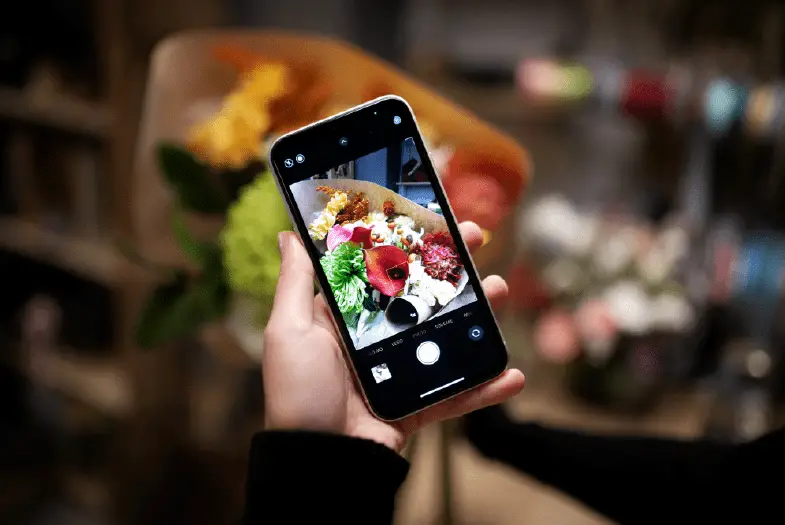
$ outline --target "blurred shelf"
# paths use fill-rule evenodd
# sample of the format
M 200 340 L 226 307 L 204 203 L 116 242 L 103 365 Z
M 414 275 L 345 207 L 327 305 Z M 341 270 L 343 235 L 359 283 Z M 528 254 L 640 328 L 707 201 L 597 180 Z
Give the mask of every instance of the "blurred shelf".
M 0 523 L 12 523 L 33 511 L 43 498 L 49 493 L 53 491 L 53 484 L 44 473 L 34 470 L 24 472 L 14 472 L 11 476 L 0 479 Z
M 38 103 L 32 100 L 21 90 L 5 88 L 0 88 L 0 117 L 86 136 L 97 139 L 102 139 L 107 136 L 110 120 L 109 112 L 100 105 L 71 99 L 55 100 L 44 103 Z
M 575 112 L 574 105 L 559 103 L 535 102 L 523 94 L 514 83 L 495 85 L 483 85 L 469 82 L 444 71 L 439 71 L 439 67 L 434 68 L 433 64 L 415 62 L 410 69 L 413 74 L 442 95 L 476 114 L 483 119 L 503 129 L 527 124 L 560 121 Z
M 68 501 L 72 501 L 80 508 L 88 511 L 92 513 L 102 514 L 108 512 L 112 500 L 110 490 L 105 481 L 96 476 L 92 476 L 88 474 L 75 471 L 70 471 L 65 473 L 63 478 L 64 491 Z
M 74 272 L 91 279 L 107 284 L 111 284 L 128 277 L 131 266 L 117 249 L 106 241 L 91 239 L 69 234 L 50 231 L 32 222 L 20 219 L 4 217 L 0 219 L 0 247 Z
M 62 351 L 35 355 L 19 367 L 32 382 L 63 394 L 112 417 L 123 417 L 128 415 L 133 407 L 133 394 L 129 379 L 117 363 L 106 359 L 97 359 L 78 356 Z
M 481 117 L 495 123 L 517 121 L 526 117 L 530 112 L 526 107 L 519 92 L 513 87 L 482 87 L 445 79 L 436 82 L 433 86 L 447 97 L 476 113 Z

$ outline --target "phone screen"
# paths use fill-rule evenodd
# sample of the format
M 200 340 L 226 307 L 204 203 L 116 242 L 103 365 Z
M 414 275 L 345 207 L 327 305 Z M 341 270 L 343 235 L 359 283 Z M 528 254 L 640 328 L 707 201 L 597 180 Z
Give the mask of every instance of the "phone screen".
M 317 276 L 371 409 L 382 419 L 398 419 L 493 378 L 505 370 L 507 359 L 504 343 L 476 273 L 408 105 L 398 98 L 385 98 L 281 138 L 272 149 L 270 157 L 294 221 L 314 263 Z

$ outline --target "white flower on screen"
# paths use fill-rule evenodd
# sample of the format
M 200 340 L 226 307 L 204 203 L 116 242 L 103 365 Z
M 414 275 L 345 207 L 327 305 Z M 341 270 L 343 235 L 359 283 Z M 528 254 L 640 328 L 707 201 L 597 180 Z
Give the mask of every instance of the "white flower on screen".
M 446 280 L 438 280 L 426 275 L 428 279 L 427 287 L 435 297 L 438 303 L 443 306 L 444 306 L 457 296 L 457 289 L 453 284 Z
M 396 226 L 406 228 L 413 229 L 415 226 L 415 221 L 410 217 L 403 215 L 399 215 L 394 221 Z
M 433 278 L 424 272 L 424 268 L 419 260 L 409 263 L 409 279 L 408 277 L 409 288 L 408 293 L 418 296 L 421 299 L 429 306 L 433 307 L 437 304 L 444 306 L 457 296 L 457 289 L 448 281 L 443 281 Z

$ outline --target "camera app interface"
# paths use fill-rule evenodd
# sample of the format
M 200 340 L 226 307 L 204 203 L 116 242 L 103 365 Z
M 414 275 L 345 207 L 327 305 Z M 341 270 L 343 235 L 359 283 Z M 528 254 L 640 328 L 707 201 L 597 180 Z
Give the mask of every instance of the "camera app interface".
M 407 139 L 290 185 L 291 192 L 307 227 L 308 236 L 320 255 L 319 261 L 356 350 L 363 350 L 411 331 L 418 331 L 424 323 L 436 323 L 443 317 L 478 300 L 441 210 L 435 191 L 412 138 Z M 421 362 L 438 359 L 438 349 L 421 347 L 418 351 Z M 390 379 L 390 369 L 381 363 L 373 372 L 376 383 Z

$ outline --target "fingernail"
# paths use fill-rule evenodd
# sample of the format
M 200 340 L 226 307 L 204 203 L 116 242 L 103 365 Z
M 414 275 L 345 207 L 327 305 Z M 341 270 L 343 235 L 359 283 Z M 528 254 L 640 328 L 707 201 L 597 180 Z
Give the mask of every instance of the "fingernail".
M 278 241 L 279 251 L 282 257 L 283 257 L 285 251 L 286 239 L 286 232 L 279 232 L 278 237 Z

